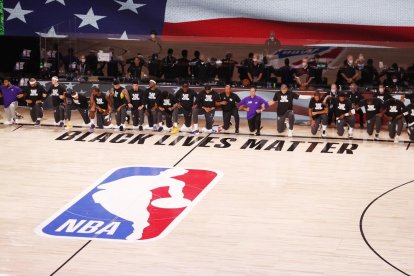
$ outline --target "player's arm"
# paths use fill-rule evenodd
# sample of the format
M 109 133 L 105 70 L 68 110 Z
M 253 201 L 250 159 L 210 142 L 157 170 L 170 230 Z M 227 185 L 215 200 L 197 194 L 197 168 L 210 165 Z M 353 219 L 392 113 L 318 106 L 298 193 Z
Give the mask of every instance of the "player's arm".
M 108 105 L 108 114 L 112 113 L 113 108 L 112 101 L 110 99 L 111 96 L 110 95 L 106 95 L 106 97 L 105 97 L 107 101 Z

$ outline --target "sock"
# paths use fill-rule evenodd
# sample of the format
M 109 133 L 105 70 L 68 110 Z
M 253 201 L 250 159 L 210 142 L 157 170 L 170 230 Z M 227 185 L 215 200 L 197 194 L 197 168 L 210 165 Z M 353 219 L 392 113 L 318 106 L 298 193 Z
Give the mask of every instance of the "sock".
M 322 125 L 322 130 L 324 130 L 324 132 L 327 128 L 327 126 L 326 125 Z
M 193 127 L 194 130 L 197 130 L 198 128 L 198 124 L 194 124 Z

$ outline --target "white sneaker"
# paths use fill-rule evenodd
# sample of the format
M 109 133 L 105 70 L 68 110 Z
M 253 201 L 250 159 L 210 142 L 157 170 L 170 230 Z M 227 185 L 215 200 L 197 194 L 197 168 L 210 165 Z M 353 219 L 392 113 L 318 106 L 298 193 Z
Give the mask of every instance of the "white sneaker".
M 103 126 L 104 129 L 110 129 L 114 128 L 112 124 L 111 124 L 107 126 Z
M 203 133 L 213 133 L 213 130 L 211 129 L 207 129 L 203 130 Z
M 293 130 L 288 129 L 288 137 L 293 137 Z
M 399 143 L 399 137 L 397 134 L 394 139 L 394 143 Z
M 10 121 L 4 121 L 3 125 L 4 124 L 5 125 L 9 125 L 14 124 Z
M 321 133 L 322 138 L 326 138 L 327 134 L 326 136 L 326 130 L 322 130 L 322 135 Z
M 187 132 L 191 131 L 191 128 L 189 128 L 184 125 L 182 125 L 180 129 L 181 132 Z
M 207 130 L 204 126 L 201 131 L 203 133 L 207 132 Z

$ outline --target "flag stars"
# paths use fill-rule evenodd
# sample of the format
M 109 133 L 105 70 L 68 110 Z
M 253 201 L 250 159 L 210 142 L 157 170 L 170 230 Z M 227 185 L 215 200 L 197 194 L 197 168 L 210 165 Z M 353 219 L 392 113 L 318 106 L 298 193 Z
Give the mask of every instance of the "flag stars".
M 97 22 L 97 21 L 102 19 L 106 17 L 106 16 L 95 15 L 93 11 L 92 6 L 87 13 L 88 14 L 74 14 L 74 15 L 82 20 L 82 21 L 78 28 L 80 28 L 89 25 L 97 29 L 99 29 Z
M 26 23 L 25 15 L 26 15 L 33 12 L 33 10 L 23 10 L 19 1 L 13 9 L 11 8 L 4 8 L 4 10 L 10 13 L 9 18 L 8 16 L 7 21 L 14 19 L 18 19 L 25 23 Z
M 47 4 L 53 2 L 57 2 L 63 5 L 64 7 L 65 5 L 65 4 L 64 0 L 48 0 L 44 3 Z
M 145 6 L 145 4 L 136 4 L 132 1 L 134 0 L 128 0 L 125 2 L 119 1 L 117 0 L 113 0 L 122 6 L 118 9 L 118 11 L 125 10 L 129 10 L 137 14 L 139 14 L 138 13 L 137 9 L 143 6 Z

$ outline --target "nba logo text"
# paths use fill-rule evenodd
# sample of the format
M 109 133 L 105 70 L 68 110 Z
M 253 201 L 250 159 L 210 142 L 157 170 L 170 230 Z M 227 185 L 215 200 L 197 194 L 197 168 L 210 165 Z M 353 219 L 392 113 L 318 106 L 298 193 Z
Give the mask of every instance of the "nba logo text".
M 148 167 L 122 167 L 111 171 L 106 174 L 91 187 L 71 202 L 64 208 L 37 228 L 36 232 L 42 235 L 77 238 L 140 241 L 145 241 L 163 238 L 177 225 L 218 181 L 223 175 L 219 172 L 210 170 L 196 169 Z

